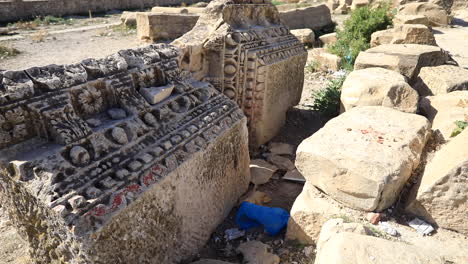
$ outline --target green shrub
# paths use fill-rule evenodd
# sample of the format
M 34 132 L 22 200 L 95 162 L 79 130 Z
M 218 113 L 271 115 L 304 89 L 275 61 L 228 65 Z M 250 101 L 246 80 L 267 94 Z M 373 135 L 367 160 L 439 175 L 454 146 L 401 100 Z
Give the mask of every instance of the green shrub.
M 340 110 L 340 102 L 341 88 L 346 77 L 347 76 L 343 76 L 339 78 L 329 81 L 328 85 L 323 89 L 316 91 L 312 94 L 314 101 L 312 108 L 314 111 L 318 111 L 321 114 L 326 117 L 334 117 L 338 115 Z
M 454 137 L 461 133 L 465 128 L 468 128 L 468 122 L 462 121 L 455 121 L 455 123 L 457 127 L 457 128 L 454 129 L 451 135 L 451 137 Z
M 345 21 L 343 30 L 337 30 L 337 41 L 328 48 L 330 52 L 337 55 L 342 58 L 342 65 L 352 66 L 359 52 L 368 49 L 370 46 L 371 34 L 377 31 L 387 29 L 388 26 L 392 24 L 392 16 L 388 4 L 380 7 L 374 8 L 363 7 L 357 9 L 352 12 L 350 18 Z
M 272 0 L 272 4 L 276 6 L 280 5 L 285 4 L 284 2 L 276 0 Z

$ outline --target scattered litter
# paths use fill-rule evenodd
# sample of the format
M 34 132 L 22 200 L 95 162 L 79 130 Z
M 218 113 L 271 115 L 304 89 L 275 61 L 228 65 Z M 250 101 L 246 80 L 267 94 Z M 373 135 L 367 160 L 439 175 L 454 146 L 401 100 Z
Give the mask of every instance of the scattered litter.
M 332 74 L 333 77 L 341 77 L 346 76 L 347 72 L 345 70 L 341 69 L 342 70 L 337 71 Z
M 391 226 L 389 222 L 383 221 L 385 222 L 380 221 L 382 222 L 379 222 L 379 226 L 381 230 L 392 236 L 396 236 L 395 237 L 399 236 L 399 232 L 393 227 Z
M 233 240 L 237 239 L 241 237 L 245 236 L 245 231 L 241 230 L 240 230 L 237 228 L 233 228 L 225 230 L 225 236 L 226 240 L 230 241 Z
M 282 229 L 286 227 L 290 216 L 288 212 L 283 209 L 279 208 L 274 208 L 256 205 L 248 202 L 242 202 L 237 214 L 236 218 L 236 222 L 239 227 L 243 230 L 245 230 L 262 225 L 264 228 L 267 234 L 274 236 L 278 234 Z
M 423 235 L 430 235 L 434 230 L 434 229 L 431 225 L 424 221 L 418 218 L 414 218 L 413 220 L 408 223 L 411 227 L 417 230 L 417 232 Z

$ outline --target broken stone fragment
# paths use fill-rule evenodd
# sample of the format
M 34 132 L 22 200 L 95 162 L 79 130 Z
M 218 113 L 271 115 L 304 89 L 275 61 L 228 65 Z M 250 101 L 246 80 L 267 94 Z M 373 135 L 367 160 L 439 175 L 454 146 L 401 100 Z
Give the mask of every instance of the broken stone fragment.
M 70 157 L 73 164 L 81 166 L 86 165 L 90 162 L 91 158 L 88 151 L 84 148 L 80 146 L 74 146 L 70 151 Z
M 310 29 L 294 29 L 296 30 L 291 30 L 291 33 L 296 37 L 305 45 L 313 45 L 315 41 L 315 36 L 314 32 Z
M 269 246 L 259 241 L 250 241 L 240 244 L 237 251 L 242 254 L 245 262 L 248 263 L 252 263 L 273 264 L 280 264 L 280 258 L 276 255 L 269 252 Z
M 276 166 L 271 164 L 264 160 L 260 159 L 256 159 L 251 161 L 250 166 L 251 182 L 255 184 L 255 185 L 259 185 L 267 183 L 273 175 L 278 169 Z
M 259 205 L 263 206 L 263 205 L 272 201 L 271 197 L 267 194 L 263 192 L 259 191 L 254 191 L 250 193 L 249 193 L 247 197 L 243 201 Z
M 432 96 L 422 97 L 419 103 L 419 107 L 421 114 L 428 118 L 431 122 L 433 131 L 439 131 L 446 141 L 450 140 L 453 132 L 457 128 L 456 121 L 463 121 L 468 122 L 468 91 L 454 91 L 449 93 Z
M 107 112 L 110 118 L 116 120 L 123 119 L 127 116 L 126 111 L 120 108 L 112 108 L 107 111 Z
M 72 208 L 76 210 L 82 207 L 86 204 L 86 200 L 83 196 L 79 195 L 76 195 L 69 199 L 69 202 Z
M 399 7 L 398 14 L 405 15 L 421 15 L 426 16 L 432 26 L 446 26 L 451 23 L 451 19 L 447 12 L 440 6 L 436 4 L 432 3 L 409 3 Z
M 295 168 L 295 166 L 293 162 L 288 158 L 273 154 L 269 154 L 267 158 L 268 162 L 275 165 L 276 166 L 281 170 L 288 171 L 294 170 Z
M 150 104 L 156 104 L 163 101 L 165 99 L 169 97 L 174 89 L 175 86 L 172 84 L 168 84 L 168 85 L 157 87 L 141 88 L 140 92 L 144 97 Z
M 274 154 L 281 155 L 294 155 L 294 151 L 295 147 L 293 145 L 285 143 L 271 142 L 268 146 L 270 152 Z
M 115 127 L 114 129 L 113 127 L 111 134 L 113 139 L 118 143 L 122 145 L 127 144 L 128 142 L 128 138 L 126 133 L 124 129 L 119 127 Z

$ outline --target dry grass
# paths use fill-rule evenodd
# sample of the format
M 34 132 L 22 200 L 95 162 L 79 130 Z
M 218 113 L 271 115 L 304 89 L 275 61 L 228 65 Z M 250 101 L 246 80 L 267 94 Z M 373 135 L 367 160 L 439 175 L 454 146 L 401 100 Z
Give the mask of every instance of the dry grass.
M 31 40 L 35 42 L 44 42 L 46 38 L 49 34 L 47 30 L 41 30 L 35 33 L 30 35 Z
M 4 45 L 0 44 L 0 58 L 12 57 L 17 55 L 20 54 L 20 51 L 13 47 L 11 47 Z

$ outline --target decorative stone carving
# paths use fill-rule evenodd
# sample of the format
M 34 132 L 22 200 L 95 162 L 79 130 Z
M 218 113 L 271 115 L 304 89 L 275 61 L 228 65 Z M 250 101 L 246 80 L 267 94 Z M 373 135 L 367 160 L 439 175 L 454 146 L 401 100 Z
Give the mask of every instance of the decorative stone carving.
M 285 121 L 287 109 L 299 102 L 302 90 L 307 53 L 304 47 L 297 38 L 292 35 L 287 28 L 280 23 L 280 16 L 276 8 L 268 1 L 253 1 L 249 3 L 239 0 L 216 0 L 209 4 L 193 29 L 172 43 L 184 49 L 180 59 L 182 68 L 191 71 L 196 78 L 205 80 L 213 84 L 215 88 L 237 103 L 242 109 L 248 118 L 250 145 L 257 146 L 268 141 L 277 134 Z
M 101 60 L 90 59 L 75 65 L 34 68 L 24 71 L 0 73 L 0 199 L 14 221 L 27 236 L 31 246 L 32 257 L 38 263 L 175 263 L 196 253 L 246 190 L 250 180 L 246 118 L 238 106 L 208 83 L 197 81 L 179 69 L 177 64 L 178 52 L 174 46 L 159 44 L 133 50 L 125 50 Z M 147 101 L 142 93 L 146 88 L 166 86 L 173 87 L 155 105 Z

